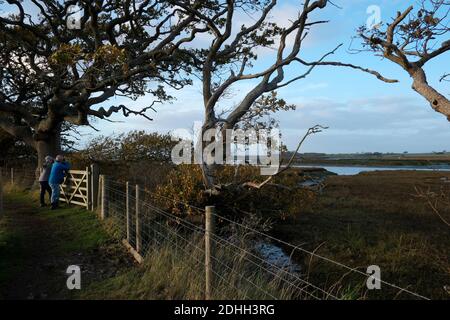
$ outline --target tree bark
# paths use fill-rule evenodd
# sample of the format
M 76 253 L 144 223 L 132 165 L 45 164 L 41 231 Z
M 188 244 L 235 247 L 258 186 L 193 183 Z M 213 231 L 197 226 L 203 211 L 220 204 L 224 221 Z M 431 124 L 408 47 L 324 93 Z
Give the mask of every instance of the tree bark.
M 61 133 L 59 128 L 54 130 L 51 132 L 43 133 L 39 133 L 35 135 L 35 148 L 37 153 L 38 165 L 36 170 L 36 174 L 39 174 L 39 171 L 42 167 L 44 163 L 45 157 L 49 155 L 53 157 L 53 158 L 61 152 Z
M 34 134 L 31 127 L 23 126 L 18 126 L 8 121 L 0 119 L 0 127 L 5 131 L 17 139 L 21 140 L 34 149 L 37 153 L 38 165 L 36 169 L 36 174 L 39 174 L 39 168 L 41 168 L 47 155 L 54 157 L 61 152 L 61 123 L 57 123 L 54 128 L 44 131 L 38 129 L 40 127 L 34 128 Z
M 426 99 L 434 110 L 446 116 L 450 122 L 450 101 L 446 97 L 441 94 L 428 84 L 425 72 L 422 68 L 416 68 L 411 74 L 413 81 L 412 88 Z
M 201 163 L 201 168 L 203 181 L 206 189 L 212 192 L 215 186 L 216 182 L 216 164 L 214 163 L 214 159 L 211 159 L 211 155 L 208 153 L 205 154 L 205 150 L 208 144 L 214 143 L 214 138 L 210 141 L 203 141 L 204 136 L 206 131 L 215 128 L 204 124 L 201 131 L 201 135 L 198 142 L 197 148 L 201 153 L 196 156 L 200 157 Z

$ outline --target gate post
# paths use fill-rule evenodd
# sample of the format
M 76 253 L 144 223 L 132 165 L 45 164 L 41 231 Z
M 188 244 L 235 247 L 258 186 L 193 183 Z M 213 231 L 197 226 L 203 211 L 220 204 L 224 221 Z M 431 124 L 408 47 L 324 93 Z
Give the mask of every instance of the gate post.
M 10 170 L 11 170 L 11 185 L 14 185 L 14 169 L 12 166 Z
M 91 181 L 91 177 L 90 166 L 86 167 L 86 187 L 87 193 L 86 191 L 87 199 L 87 210 L 91 210 L 92 208 L 92 196 Z
M 94 164 L 91 165 L 91 204 L 92 202 L 91 209 L 92 211 L 96 210 L 98 206 L 98 202 L 99 182 L 99 169 L 98 165 L 94 163 Z

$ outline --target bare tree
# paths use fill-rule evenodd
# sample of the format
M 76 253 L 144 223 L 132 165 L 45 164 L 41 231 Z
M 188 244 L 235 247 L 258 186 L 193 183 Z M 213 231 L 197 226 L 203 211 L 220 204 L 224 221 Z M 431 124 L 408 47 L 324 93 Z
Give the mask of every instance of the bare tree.
M 450 122 L 450 101 L 444 94 L 437 91 L 428 81 L 425 68 L 426 64 L 432 60 L 449 53 L 450 49 L 450 28 L 449 24 L 450 2 L 446 0 L 422 0 L 416 9 L 412 5 L 402 12 L 398 12 L 393 21 L 383 26 L 369 30 L 366 26 L 359 29 L 359 35 L 363 41 L 364 50 L 368 50 L 394 63 L 406 71 L 413 81 L 412 88 L 427 100 L 435 111 L 445 115 Z M 441 81 L 448 79 L 448 73 L 442 76 Z M 444 64 L 442 68 L 449 68 L 448 64 Z
M 203 6 L 203 1 L 183 2 L 190 3 L 187 10 L 168 1 L 152 0 L 71 0 L 67 1 L 53 0 L 32 0 L 25 6 L 21 0 L 7 0 L 4 9 L 8 12 L 16 12 L 0 18 L 0 125 L 2 129 L 25 142 L 37 151 L 40 164 L 46 154 L 54 154 L 60 151 L 62 122 L 67 122 L 76 125 L 89 125 L 92 118 L 107 119 L 118 112 L 125 116 L 136 115 L 150 119 L 146 112 L 152 109 L 155 103 L 170 100 L 171 96 L 167 94 L 165 88 L 169 87 L 179 89 L 190 83 L 185 73 L 190 71 L 184 52 L 188 50 L 182 47 L 193 40 L 198 33 L 206 31 L 198 17 L 189 10 L 193 6 L 198 12 L 210 11 L 209 6 Z M 154 98 L 154 102 L 135 111 L 123 105 L 105 107 L 98 106 L 116 95 L 133 99 L 147 94 Z M 73 20 L 78 13 L 79 19 Z
M 204 120 L 202 130 L 202 136 L 208 129 L 219 129 L 225 138 L 225 130 L 234 128 L 241 122 L 247 120 L 255 114 L 255 110 L 290 109 L 284 102 L 280 103 L 273 92 L 307 77 L 316 66 L 322 64 L 324 59 L 335 52 L 339 46 L 335 49 L 326 53 L 313 62 L 306 62 L 299 57 L 305 39 L 313 27 L 328 22 L 309 18 L 311 14 L 325 8 L 329 2 L 325 0 L 307 0 L 299 6 L 299 11 L 295 19 L 289 21 L 287 27 L 282 27 L 271 21 L 271 16 L 277 4 L 276 0 L 257 1 L 253 0 L 223 0 L 214 2 L 217 8 L 215 15 L 204 16 L 187 6 L 179 5 L 189 12 L 193 12 L 198 18 L 204 20 L 211 36 L 211 44 L 206 48 L 198 50 L 191 55 L 195 68 L 199 72 L 203 88 L 203 94 Z M 257 83 L 246 93 L 244 98 L 229 109 L 226 115 L 219 113 L 219 103 L 227 94 L 231 87 L 249 80 Z M 202 168 L 204 184 L 211 193 L 217 193 L 220 188 L 216 182 L 216 165 L 203 157 Z M 257 58 L 257 52 L 258 48 L 270 48 L 274 53 L 273 59 L 269 66 L 259 71 L 254 69 L 254 62 Z M 305 69 L 292 78 L 286 79 L 285 68 L 294 63 L 298 70 Z M 252 15 L 253 22 L 240 26 L 236 26 L 240 15 Z M 383 78 L 379 73 L 365 69 L 377 76 Z M 311 128 L 308 135 L 317 131 Z M 345 65 L 349 67 L 361 68 L 356 66 Z

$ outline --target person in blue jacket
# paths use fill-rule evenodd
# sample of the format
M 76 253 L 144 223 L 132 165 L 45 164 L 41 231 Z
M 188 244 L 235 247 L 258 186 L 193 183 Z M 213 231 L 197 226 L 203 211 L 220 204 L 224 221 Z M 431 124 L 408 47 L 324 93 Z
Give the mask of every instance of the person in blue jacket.
M 60 192 L 60 184 L 62 184 L 64 180 L 65 174 L 70 168 L 70 163 L 66 162 L 64 156 L 60 155 L 57 155 L 54 163 L 52 166 L 50 175 L 49 180 L 49 184 L 52 190 L 51 201 L 51 209 L 54 210 L 58 208 Z

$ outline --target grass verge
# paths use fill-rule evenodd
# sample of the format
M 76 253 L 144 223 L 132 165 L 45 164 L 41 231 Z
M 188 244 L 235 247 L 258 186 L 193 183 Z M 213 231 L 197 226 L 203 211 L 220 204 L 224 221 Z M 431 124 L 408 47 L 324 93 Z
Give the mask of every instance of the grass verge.
M 116 239 L 110 236 L 94 213 L 79 207 L 63 206 L 57 210 L 52 210 L 38 207 L 37 195 L 11 188 L 5 195 L 5 214 L 0 221 L 0 298 L 5 299 L 59 299 L 74 298 L 76 293 L 67 289 L 66 284 L 67 276 L 65 272 L 69 265 L 77 265 L 81 266 L 83 286 L 87 286 L 91 283 L 113 276 L 123 268 L 131 263 L 122 247 L 118 245 Z

